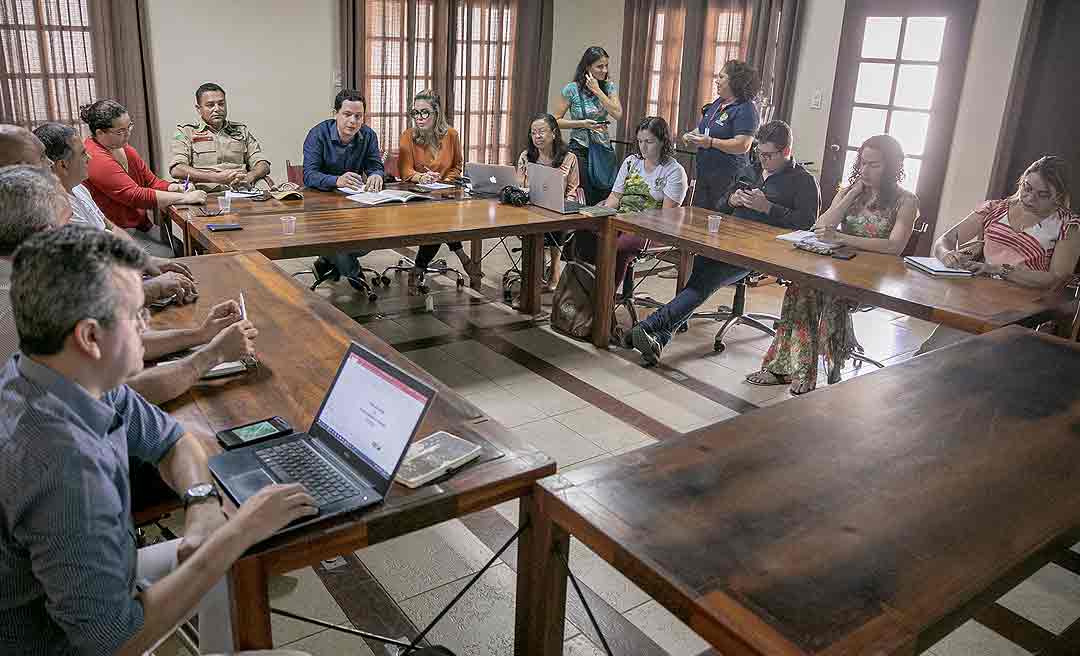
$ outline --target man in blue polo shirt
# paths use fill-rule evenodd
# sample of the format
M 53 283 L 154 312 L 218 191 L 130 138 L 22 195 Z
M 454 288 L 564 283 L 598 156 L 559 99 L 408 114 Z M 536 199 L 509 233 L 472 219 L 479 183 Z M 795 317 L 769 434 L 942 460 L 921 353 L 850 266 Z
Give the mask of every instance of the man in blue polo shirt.
M 21 348 L 0 369 L 0 596 L 0 653 L 6 655 L 143 654 L 198 608 L 201 650 L 232 652 L 231 610 L 225 573 L 245 551 L 297 518 L 317 513 L 314 501 L 299 485 L 271 485 L 242 505 L 229 521 L 225 521 L 200 440 L 123 383 L 143 366 L 142 336 L 146 323 L 141 276 L 147 257 L 136 245 L 94 228 L 72 225 L 31 236 L 14 255 L 10 296 Z M 183 495 L 186 508 L 184 538 L 136 550 L 132 516 L 128 457 L 157 466 L 164 480 Z
M 316 125 L 309 132 L 305 140 L 303 169 L 305 186 L 322 190 L 345 188 L 374 192 L 382 190 L 385 171 L 376 133 L 364 123 L 367 102 L 357 90 L 343 89 L 337 94 L 334 104 L 335 116 Z M 361 290 L 362 286 L 357 280 L 360 268 L 358 258 L 367 252 L 338 253 L 330 258 L 321 256 L 315 261 L 313 268 L 318 278 L 337 280 L 344 275 L 354 288 Z

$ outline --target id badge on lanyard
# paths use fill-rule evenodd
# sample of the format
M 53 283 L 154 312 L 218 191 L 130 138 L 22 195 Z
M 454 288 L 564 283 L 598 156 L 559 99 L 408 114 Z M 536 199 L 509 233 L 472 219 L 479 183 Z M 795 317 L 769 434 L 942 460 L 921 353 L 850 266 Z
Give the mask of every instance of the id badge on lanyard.
M 710 131 L 715 126 L 721 128 L 728 118 L 726 110 L 733 102 L 719 103 L 706 118 L 703 133 L 712 136 Z

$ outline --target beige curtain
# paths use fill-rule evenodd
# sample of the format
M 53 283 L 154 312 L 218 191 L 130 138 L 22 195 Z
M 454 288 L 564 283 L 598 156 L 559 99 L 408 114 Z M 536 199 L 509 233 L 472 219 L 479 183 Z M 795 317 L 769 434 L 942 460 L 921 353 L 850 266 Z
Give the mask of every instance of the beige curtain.
M 150 68 L 149 46 L 145 2 L 138 0 L 89 0 L 88 4 L 96 72 L 94 100 L 105 98 L 114 98 L 126 107 L 136 125 L 129 141 L 152 169 L 157 170 L 161 158 L 156 142 L 150 135 L 156 134 L 154 98 L 152 84 L 153 74 Z
M 0 0 L 0 76 L 0 123 L 19 124 L 31 129 L 47 121 L 57 121 L 75 126 L 79 126 L 78 107 L 94 99 L 96 69 L 91 36 L 91 17 L 79 0 Z
M 396 153 L 400 135 L 408 125 L 407 110 L 415 92 L 431 87 L 443 98 L 448 120 L 461 134 L 466 161 L 509 163 L 515 149 L 528 138 L 527 116 L 545 106 L 550 71 L 534 62 L 550 60 L 552 0 L 340 0 L 343 85 L 361 89 L 368 101 L 368 124 L 376 131 L 385 152 Z
M 799 30 L 802 9 L 800 0 L 756 0 L 753 12 L 753 20 L 749 45 L 748 60 L 757 67 L 762 79 L 761 104 L 763 121 L 774 118 L 790 121 Z

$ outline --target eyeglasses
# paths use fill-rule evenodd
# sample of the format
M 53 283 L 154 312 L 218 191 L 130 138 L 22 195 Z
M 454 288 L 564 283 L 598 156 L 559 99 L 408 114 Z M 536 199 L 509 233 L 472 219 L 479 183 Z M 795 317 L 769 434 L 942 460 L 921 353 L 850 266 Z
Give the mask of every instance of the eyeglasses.
M 534 130 L 530 132 L 532 137 L 544 137 L 550 135 L 551 131 L 548 129 L 543 129 L 539 130 Z
M 131 134 L 136 127 L 136 123 L 132 120 L 126 128 L 117 128 L 108 130 L 108 132 L 117 136 L 125 136 Z
M 413 110 L 409 112 L 410 116 L 415 119 L 426 119 L 432 116 L 432 110 L 422 109 L 420 110 Z
M 758 157 L 762 160 L 771 160 L 774 158 L 782 155 L 782 151 L 765 151 L 758 149 Z
M 1052 192 L 1048 190 L 1036 191 L 1026 180 L 1021 183 L 1021 190 L 1023 193 L 1034 194 L 1039 200 L 1049 200 L 1053 198 Z

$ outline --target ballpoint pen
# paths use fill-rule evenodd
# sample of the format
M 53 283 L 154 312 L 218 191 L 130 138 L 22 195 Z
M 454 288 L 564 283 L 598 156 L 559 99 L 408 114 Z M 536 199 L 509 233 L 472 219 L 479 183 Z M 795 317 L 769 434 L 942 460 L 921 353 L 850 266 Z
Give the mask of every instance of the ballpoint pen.
M 189 190 L 190 182 L 190 175 L 188 175 L 185 179 L 185 181 L 183 189 L 183 193 L 185 193 Z
M 241 320 L 246 320 L 247 318 L 246 306 L 244 296 L 242 291 L 239 295 L 239 300 L 241 315 Z

